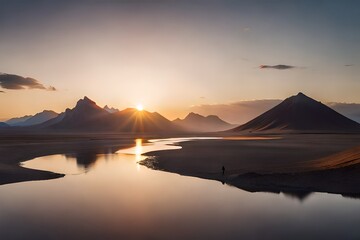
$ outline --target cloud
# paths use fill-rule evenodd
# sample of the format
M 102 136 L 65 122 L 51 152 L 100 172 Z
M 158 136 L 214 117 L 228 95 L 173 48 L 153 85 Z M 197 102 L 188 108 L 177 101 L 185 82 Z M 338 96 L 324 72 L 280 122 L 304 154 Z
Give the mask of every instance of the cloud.
M 355 65 L 353 64 L 346 64 L 343 66 L 347 67 L 351 67 Z
M 284 70 L 296 68 L 295 66 L 280 64 L 276 65 L 260 65 L 259 68 L 262 69 L 271 69 Z
M 0 93 L 5 93 L 5 91 L 0 90 Z
M 55 87 L 51 86 L 50 86 L 46 89 L 49 91 L 57 91 L 57 89 Z
M 0 74 L 0 86 L 5 89 L 11 89 L 15 90 L 28 88 L 31 89 L 46 89 L 44 85 L 43 85 L 37 80 L 32 78 L 19 76 L 20 75 L 8 74 L 2 73 L 4 74 Z
M 43 90 L 56 91 L 55 87 L 49 86 L 51 87 L 46 87 L 36 79 L 28 77 L 23 77 L 18 75 L 12 74 L 0 73 L 0 86 L 4 89 L 18 90 L 27 89 L 39 89 Z

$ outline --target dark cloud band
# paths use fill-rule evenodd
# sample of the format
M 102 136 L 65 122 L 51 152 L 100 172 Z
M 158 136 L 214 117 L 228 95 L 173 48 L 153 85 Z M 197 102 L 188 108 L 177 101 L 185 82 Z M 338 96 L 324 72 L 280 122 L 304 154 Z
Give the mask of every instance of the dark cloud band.
M 295 68 L 295 66 L 280 64 L 278 65 L 260 65 L 260 69 L 271 69 L 284 70 L 291 69 Z
M 18 90 L 25 89 L 38 89 L 52 91 L 56 91 L 56 88 L 51 86 L 50 87 L 46 87 L 36 79 L 28 77 L 23 77 L 18 75 L 12 74 L 1 73 L 0 76 L 0 86 L 4 89 Z

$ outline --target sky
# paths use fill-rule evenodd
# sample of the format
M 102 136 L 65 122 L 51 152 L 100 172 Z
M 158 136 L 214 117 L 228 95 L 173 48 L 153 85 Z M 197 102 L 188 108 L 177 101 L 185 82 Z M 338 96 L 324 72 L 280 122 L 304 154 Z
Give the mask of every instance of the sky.
M 75 105 L 77 100 L 87 96 L 102 106 L 107 105 L 121 109 L 135 106 L 140 103 L 149 111 L 156 111 L 171 119 L 185 116 L 193 106 L 212 104 L 225 104 L 245 100 L 282 99 L 301 92 L 323 102 L 337 102 L 360 103 L 360 1 L 342 1 L 242 0 L 135 0 L 103 1 L 0 0 L 0 90 L 0 119 L 31 114 L 47 109 L 59 112 Z

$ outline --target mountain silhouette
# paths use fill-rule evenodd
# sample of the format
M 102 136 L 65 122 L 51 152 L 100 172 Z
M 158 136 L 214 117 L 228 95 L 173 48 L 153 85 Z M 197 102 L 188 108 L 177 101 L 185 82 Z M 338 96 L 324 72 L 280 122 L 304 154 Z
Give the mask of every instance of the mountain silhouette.
M 45 110 L 41 112 L 34 115 L 29 115 L 22 117 L 9 119 L 6 123 L 12 126 L 30 126 L 42 123 L 54 118 L 58 116 L 59 114 L 53 111 L 49 110 Z
M 131 131 L 140 132 L 156 132 L 177 131 L 182 131 L 182 129 L 177 126 L 163 116 L 156 112 L 152 113 L 144 110 L 143 111 L 139 111 L 133 108 L 129 108 L 112 114 L 112 124 L 113 124 L 112 128 L 118 131 L 127 132 L 133 132 Z
M 206 117 L 196 113 L 191 112 L 183 119 L 176 119 L 172 122 L 179 126 L 188 131 L 201 132 L 211 132 L 228 130 L 234 126 L 224 121 L 217 116 L 213 115 L 210 115 Z
M 358 103 L 342 103 L 330 102 L 332 103 L 327 103 L 327 105 L 336 111 L 353 120 L 359 123 L 360 123 L 360 104 Z
M 119 110 L 115 108 L 111 107 L 108 107 L 108 105 L 105 105 L 103 109 L 110 113 L 120 112 L 119 111 Z
M 62 119 L 49 127 L 57 129 L 72 129 L 95 130 L 101 127 L 101 121 L 105 118 L 110 114 L 105 110 L 97 105 L 96 103 L 85 96 L 84 98 L 79 100 L 76 105 L 73 109 L 66 109 L 65 113 Z
M 176 131 L 180 131 L 181 129 L 167 119 L 156 112 L 152 113 L 145 111 L 141 111 L 131 108 L 116 112 L 110 113 L 105 109 L 100 107 L 93 101 L 86 97 L 79 100 L 73 109 L 66 109 L 64 115 L 46 122 L 40 126 L 47 129 L 81 131 L 106 131 L 129 132 L 155 132 Z
M 302 93 L 298 93 L 297 95 L 289 97 L 276 106 L 252 120 L 232 130 L 235 131 L 253 131 L 276 130 L 288 130 L 311 131 L 360 131 L 360 124 L 347 118 L 325 105 L 307 96 Z
M 43 110 L 45 111 L 36 114 L 23 122 L 22 122 L 17 125 L 22 126 L 29 126 L 42 123 L 54 118 L 58 116 L 59 114 L 53 111 L 49 110 Z
M 8 124 L 4 122 L 0 122 L 0 128 L 6 128 L 11 126 L 9 125 Z
M 9 119 L 6 121 L 4 122 L 7 124 L 11 126 L 16 126 L 16 125 L 25 121 L 31 118 L 32 117 L 34 116 L 32 115 L 26 115 L 22 117 L 17 117 Z

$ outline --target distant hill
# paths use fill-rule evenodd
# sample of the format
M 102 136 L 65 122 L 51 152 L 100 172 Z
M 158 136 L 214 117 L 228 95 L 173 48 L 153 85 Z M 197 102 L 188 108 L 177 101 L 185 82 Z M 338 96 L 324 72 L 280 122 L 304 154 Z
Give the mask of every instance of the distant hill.
M 152 113 L 145 111 L 141 111 L 131 108 L 111 113 L 100 107 L 93 101 L 86 97 L 79 100 L 73 109 L 67 109 L 61 119 L 55 118 L 40 125 L 40 127 L 48 129 L 80 131 L 106 131 L 129 132 L 155 132 L 176 131 L 180 131 L 181 129 L 164 117 L 157 113 Z
M 4 122 L 0 122 L 0 128 L 6 128 L 11 126 L 9 125 Z
M 34 115 L 30 115 L 22 117 L 17 118 L 13 118 L 5 122 L 8 124 L 12 126 L 30 126 L 42 123 L 54 118 L 58 116 L 59 114 L 53 111 L 49 110 L 45 110 L 42 112 L 38 113 Z
M 43 110 L 45 111 L 36 114 L 23 122 L 22 122 L 17 125 L 22 126 L 29 126 L 39 124 L 45 122 L 58 116 L 59 114 L 53 111 L 49 110 Z
M 351 119 L 360 123 L 360 104 L 358 103 L 340 103 L 330 102 L 332 103 L 327 103 L 327 105 L 336 111 Z
M 118 111 L 120 110 L 112 107 L 108 107 L 108 105 L 105 105 L 103 109 L 110 113 L 120 112 Z
M 224 121 L 217 116 L 213 115 L 210 115 L 206 117 L 196 113 L 190 112 L 184 119 L 180 119 L 178 118 L 172 122 L 186 130 L 190 131 L 199 132 L 211 132 L 227 130 L 235 126 L 231 124 Z
M 5 121 L 5 123 L 12 126 L 16 126 L 16 125 L 25 121 L 32 117 L 34 115 L 28 115 L 21 117 L 17 117 L 9 119 L 10 120 Z
M 276 106 L 252 120 L 232 130 L 235 131 L 253 131 L 276 130 L 317 131 L 360 131 L 360 124 L 340 114 L 329 107 L 301 93 L 300 93 L 295 96 L 289 97 Z
M 65 112 L 61 112 L 63 113 L 58 114 L 58 116 L 42 123 L 40 124 L 34 125 L 30 127 L 37 128 L 46 128 L 51 126 L 55 124 L 60 122 L 64 117 L 65 116 Z

